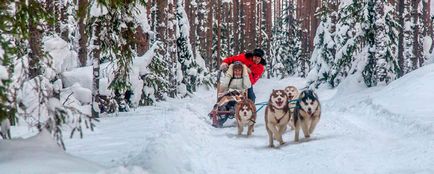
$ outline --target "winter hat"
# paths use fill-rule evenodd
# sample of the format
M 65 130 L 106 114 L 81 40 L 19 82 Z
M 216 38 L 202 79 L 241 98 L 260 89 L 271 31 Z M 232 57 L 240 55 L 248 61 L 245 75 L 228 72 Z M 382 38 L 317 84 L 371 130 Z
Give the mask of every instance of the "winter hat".
M 253 50 L 253 55 L 259 57 L 263 58 L 264 54 L 265 54 L 263 50 L 258 48 Z
M 264 58 L 265 53 L 262 49 L 258 48 L 256 49 L 254 49 L 253 52 L 253 56 L 261 57 L 261 62 L 259 63 L 265 66 L 266 64 L 266 60 Z
M 237 61 L 233 63 L 233 70 L 238 69 L 243 69 L 243 64 L 239 61 Z

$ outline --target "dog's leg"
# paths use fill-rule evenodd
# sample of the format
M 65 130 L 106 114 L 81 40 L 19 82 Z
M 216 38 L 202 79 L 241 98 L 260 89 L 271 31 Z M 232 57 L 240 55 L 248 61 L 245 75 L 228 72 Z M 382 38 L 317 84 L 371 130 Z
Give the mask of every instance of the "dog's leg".
M 291 130 L 294 130 L 295 129 L 293 115 L 293 109 L 290 114 L 290 118 L 288 124 L 289 125 Z
M 238 135 L 241 135 L 243 131 L 243 127 L 242 123 L 238 122 Z
M 273 141 L 273 137 L 274 137 L 273 133 L 270 129 L 268 124 L 266 124 L 266 129 L 269 136 L 269 147 L 274 147 Z
M 294 141 L 297 142 L 299 141 L 299 137 L 300 127 L 300 119 L 299 121 L 295 123 L 295 128 Z
M 249 124 L 248 129 L 247 135 L 250 136 L 251 136 L 253 131 L 254 125 L 250 125 Z
M 287 127 L 287 125 L 285 124 L 283 125 L 279 125 L 278 128 L 279 129 L 276 138 L 277 136 L 277 139 L 280 143 L 280 145 L 286 144 L 285 143 L 283 140 L 282 136 L 285 131 Z
M 310 137 L 308 129 L 308 121 L 305 119 L 301 121 L 301 125 L 305 138 L 309 138 Z
M 309 130 L 309 134 L 312 134 L 316 126 L 319 121 L 319 117 L 317 116 L 315 116 L 311 122 Z

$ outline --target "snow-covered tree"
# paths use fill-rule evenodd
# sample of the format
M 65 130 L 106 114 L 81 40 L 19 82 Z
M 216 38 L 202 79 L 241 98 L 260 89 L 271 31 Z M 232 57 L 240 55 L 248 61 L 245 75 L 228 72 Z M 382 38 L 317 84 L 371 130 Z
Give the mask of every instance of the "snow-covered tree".
M 397 45 L 399 24 L 393 13 L 395 8 L 390 4 L 386 2 L 382 1 L 378 1 L 375 8 L 377 12 L 377 19 L 375 23 L 376 29 L 375 45 L 376 51 L 375 55 L 376 59 L 375 76 L 375 80 L 377 84 L 382 83 L 386 84 L 393 80 L 397 78 L 400 71 L 400 67 L 398 63 L 397 50 L 398 52 L 398 43 Z
M 346 3 L 342 3 L 339 9 L 339 13 L 340 17 L 336 25 L 335 39 L 334 40 L 336 44 L 336 54 L 334 59 L 333 66 L 329 75 L 330 77 L 328 83 L 333 87 L 338 86 L 350 73 L 354 57 L 357 53 L 357 43 L 359 39 L 360 31 L 360 23 L 357 23 L 363 11 L 362 8 L 362 4 L 360 0 L 353 0 L 352 2 Z
M 94 55 L 94 59 L 93 64 L 97 66 L 94 67 L 94 76 L 98 71 L 98 61 L 96 57 L 100 56 L 101 61 L 108 61 L 114 63 L 113 74 L 113 79 L 108 87 L 114 92 L 117 103 L 120 105 L 120 109 L 125 109 L 127 103 L 125 100 L 124 95 L 127 90 L 131 90 L 131 84 L 129 79 L 133 57 L 136 57 L 136 49 L 135 34 L 138 23 L 133 14 L 136 10 L 136 4 L 140 3 L 136 1 L 127 2 L 119 1 L 97 1 L 90 7 L 95 9 L 90 11 L 97 14 L 91 14 L 90 25 L 93 26 L 89 33 L 94 37 L 90 39 L 93 41 L 94 48 L 100 51 L 100 55 Z M 99 9 L 103 13 L 96 13 Z M 94 44 L 96 40 L 99 44 Z M 93 104 L 95 108 L 97 104 Z M 97 27 L 100 30 L 96 30 Z M 99 77 L 95 77 L 96 80 Z
M 47 12 L 47 6 L 39 1 L 30 0 L 32 1 L 17 1 L 9 3 L 1 8 L 8 7 L 8 9 L 1 9 L 1 16 L 8 16 L 0 26 L 1 35 L 2 49 L 2 65 L 8 64 L 7 71 L 9 75 L 6 83 L 2 80 L 2 84 L 8 84 L 7 95 L 7 101 L 0 103 L 7 104 L 7 108 L 10 114 L 16 109 L 16 113 L 14 115 L 6 115 L 14 121 L 18 121 L 18 125 L 27 123 L 29 127 L 49 130 L 60 146 L 64 147 L 63 143 L 62 126 L 68 125 L 75 131 L 82 133 L 82 126 L 87 125 L 93 127 L 92 119 L 87 111 L 81 105 L 74 105 L 75 96 L 66 96 L 62 87 L 62 81 L 59 74 L 65 69 L 59 66 L 61 64 L 55 55 L 52 54 L 50 44 L 55 45 L 62 42 L 54 42 L 51 38 L 60 38 L 54 31 L 49 29 L 53 20 L 52 14 Z M 16 116 L 16 119 L 11 117 Z
M 318 86 L 324 83 L 327 83 L 330 78 L 330 70 L 333 64 L 334 59 L 336 50 L 336 45 L 334 39 L 334 33 L 331 31 L 334 24 L 333 24 L 330 15 L 337 15 L 329 9 L 327 1 L 323 1 L 322 7 L 319 12 L 319 16 L 321 21 L 317 29 L 317 32 L 315 37 L 314 42 L 315 47 L 310 61 L 311 65 L 310 64 L 311 69 L 307 77 L 308 81 L 308 85 L 311 87 L 318 88 Z
M 294 11 L 294 4 L 285 1 L 283 4 L 283 12 L 281 17 L 278 17 L 273 27 L 273 36 L 271 45 L 271 76 L 282 78 L 297 74 L 297 67 L 299 66 L 297 61 L 300 56 L 301 52 L 301 39 L 299 23 L 297 19 L 295 19 L 293 11 Z
M 203 67 L 199 66 L 197 62 L 193 56 L 193 52 L 189 38 L 189 31 L 190 29 L 187 16 L 184 9 L 183 0 L 178 0 L 176 6 L 176 17 L 178 21 L 178 29 L 176 34 L 177 38 L 177 47 L 178 53 L 177 51 L 178 61 L 181 66 L 180 68 L 182 72 L 182 78 L 181 83 L 186 86 L 187 93 L 180 95 L 183 96 L 188 95 L 188 93 L 192 93 L 196 91 L 197 86 L 204 83 L 204 81 L 209 81 L 209 77 L 208 79 L 203 78 L 208 71 Z M 204 84 L 209 84 L 208 82 Z
M 142 91 L 141 98 L 139 105 L 151 105 L 159 101 L 164 100 L 171 90 L 171 85 L 169 79 L 167 75 L 170 71 L 169 67 L 169 63 L 160 55 L 158 49 L 162 49 L 162 44 L 159 42 L 155 42 L 152 47 L 148 51 L 148 56 L 152 57 L 151 61 L 147 68 L 148 71 L 144 74 L 141 77 L 144 82 L 144 87 Z
M 16 50 L 13 46 L 13 40 L 11 37 L 11 33 L 13 29 L 10 27 L 13 22 L 13 15 L 10 8 L 7 4 L 0 3 L 0 22 L 1 20 L 0 27 L 0 122 L 7 118 L 14 119 L 14 108 L 15 108 L 13 104 L 10 100 L 10 92 L 9 87 L 11 82 L 11 75 L 13 72 L 13 61 L 16 54 Z

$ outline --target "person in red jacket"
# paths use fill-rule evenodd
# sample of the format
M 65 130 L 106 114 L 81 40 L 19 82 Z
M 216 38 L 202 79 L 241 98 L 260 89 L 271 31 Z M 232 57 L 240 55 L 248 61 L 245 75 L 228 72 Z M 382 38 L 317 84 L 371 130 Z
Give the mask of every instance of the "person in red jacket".
M 253 85 L 257 82 L 262 75 L 264 71 L 266 63 L 265 59 L 263 58 L 265 54 L 263 50 L 261 49 L 254 49 L 253 52 L 241 53 L 241 54 L 229 57 L 223 60 L 222 64 L 220 66 L 220 70 L 226 71 L 230 63 L 232 63 L 238 61 L 242 62 L 244 64 L 250 69 L 249 76 L 252 86 L 248 90 L 248 98 L 255 102 L 255 98 L 256 98 L 255 94 L 253 90 Z

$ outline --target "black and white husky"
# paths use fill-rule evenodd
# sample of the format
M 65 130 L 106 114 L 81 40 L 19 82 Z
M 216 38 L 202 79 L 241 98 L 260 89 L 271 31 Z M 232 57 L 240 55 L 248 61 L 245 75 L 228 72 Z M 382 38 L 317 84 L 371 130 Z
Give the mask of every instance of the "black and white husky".
M 297 104 L 296 108 L 294 110 L 293 118 L 295 129 L 295 142 L 299 141 L 299 135 L 300 127 L 302 128 L 305 138 L 309 138 L 310 136 L 313 132 L 316 126 L 320 119 L 321 113 L 321 106 L 318 97 L 314 91 L 310 90 L 305 90 L 300 93 Z

